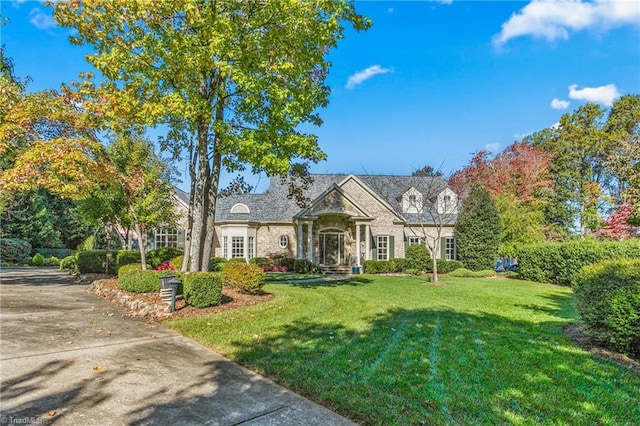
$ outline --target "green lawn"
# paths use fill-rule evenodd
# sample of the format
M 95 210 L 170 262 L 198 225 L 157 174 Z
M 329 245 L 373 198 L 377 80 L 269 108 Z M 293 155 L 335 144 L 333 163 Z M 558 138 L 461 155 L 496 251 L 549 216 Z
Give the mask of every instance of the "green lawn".
M 271 302 L 239 310 L 222 312 L 212 317 L 176 319 L 167 323 L 180 332 L 355 421 L 364 424 L 588 424 L 631 425 L 640 424 L 640 376 L 625 368 L 591 355 L 575 347 L 562 333 L 562 326 L 575 320 L 571 290 L 567 288 L 514 280 L 446 278 L 443 286 L 428 285 L 421 278 L 361 276 L 347 283 L 307 284 L 268 283 L 263 289 L 276 295 Z

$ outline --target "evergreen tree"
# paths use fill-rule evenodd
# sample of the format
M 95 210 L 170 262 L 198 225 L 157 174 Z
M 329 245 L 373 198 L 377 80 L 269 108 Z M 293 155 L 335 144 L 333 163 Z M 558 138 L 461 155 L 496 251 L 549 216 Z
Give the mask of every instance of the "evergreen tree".
M 467 268 L 474 270 L 493 269 L 496 261 L 501 240 L 501 233 L 500 216 L 495 201 L 483 186 L 474 185 L 471 189 L 467 198 L 463 201 L 462 209 L 455 227 L 455 232 L 458 256 Z

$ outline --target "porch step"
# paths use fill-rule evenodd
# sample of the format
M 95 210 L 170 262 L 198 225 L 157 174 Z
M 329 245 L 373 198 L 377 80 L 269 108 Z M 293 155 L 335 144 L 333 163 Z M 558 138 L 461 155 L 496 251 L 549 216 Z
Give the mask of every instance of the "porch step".
M 336 274 L 343 275 L 348 275 L 352 274 L 352 267 L 343 265 L 326 265 L 320 267 L 320 270 L 323 275 L 332 275 Z

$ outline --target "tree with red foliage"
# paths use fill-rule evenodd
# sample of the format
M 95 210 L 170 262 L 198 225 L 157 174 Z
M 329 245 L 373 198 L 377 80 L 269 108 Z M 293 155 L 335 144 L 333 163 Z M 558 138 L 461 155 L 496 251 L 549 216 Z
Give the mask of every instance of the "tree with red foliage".
M 607 239 L 614 240 L 624 240 L 636 235 L 639 228 L 630 224 L 629 221 L 632 215 L 633 207 L 631 204 L 619 204 L 609 216 L 602 227 L 598 228 L 594 231 L 594 235 Z

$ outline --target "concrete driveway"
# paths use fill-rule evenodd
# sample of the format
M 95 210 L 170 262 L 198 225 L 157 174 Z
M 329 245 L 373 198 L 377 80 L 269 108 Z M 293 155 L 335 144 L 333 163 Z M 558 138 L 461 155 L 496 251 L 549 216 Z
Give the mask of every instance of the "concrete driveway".
M 0 424 L 137 425 L 228 425 L 245 424 L 254 425 L 301 424 L 343 425 L 352 423 L 330 411 L 218 355 L 206 348 L 168 329 L 126 316 L 124 311 L 88 292 L 86 285 L 75 284 L 72 278 L 65 274 L 51 269 L 5 269 L 0 274 Z

